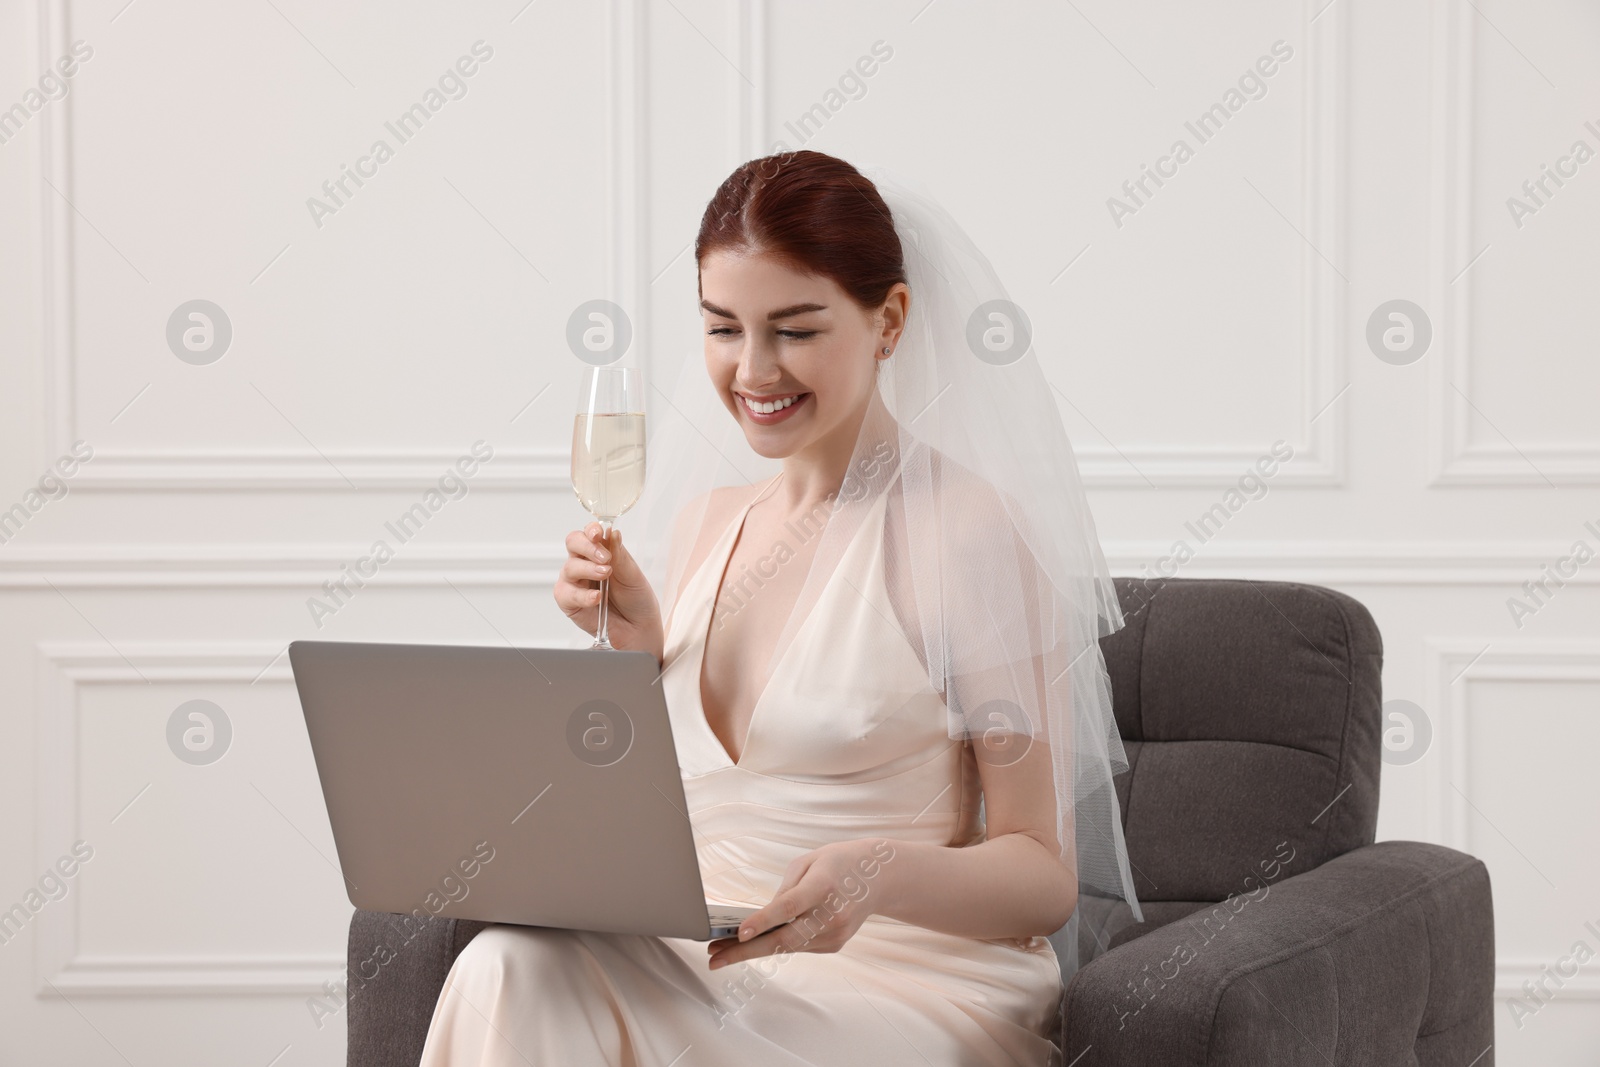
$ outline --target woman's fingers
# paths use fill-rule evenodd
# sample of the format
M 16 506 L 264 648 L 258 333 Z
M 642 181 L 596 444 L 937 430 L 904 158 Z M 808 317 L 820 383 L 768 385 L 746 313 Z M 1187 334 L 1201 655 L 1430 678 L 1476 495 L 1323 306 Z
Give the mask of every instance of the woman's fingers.
M 815 851 L 798 857 L 789 865 L 784 878 L 772 900 L 744 920 L 740 925 L 737 939 L 747 942 L 768 931 L 791 921 L 814 903 L 805 903 L 810 895 L 801 889 L 801 885 L 817 854 Z
M 554 589 L 555 600 L 569 615 L 584 608 L 598 604 L 599 589 L 597 584 L 592 584 L 584 579 L 589 576 L 569 571 L 565 564 Z
M 711 943 L 710 968 L 717 969 L 726 965 L 776 954 L 821 947 L 815 943 L 808 944 L 808 940 L 799 928 L 791 925 L 784 925 L 768 931 L 749 941 L 741 942 L 734 939 L 723 939 Z
M 569 614 L 599 604 L 598 582 L 613 575 L 615 564 L 599 560 L 600 554 L 610 557 L 589 534 L 599 535 L 599 523 L 591 523 L 585 530 L 570 532 L 564 541 L 569 554 L 559 573 L 556 593 L 558 601 Z
M 600 589 L 588 583 L 592 580 L 597 582 L 602 575 L 600 565 L 570 557 L 560 570 L 553 592 L 558 606 L 570 617 L 598 606 Z
M 790 913 L 790 900 L 785 896 L 781 896 L 753 914 L 742 922 L 735 939 L 740 942 L 748 942 L 791 921 L 797 911 Z
M 582 530 L 570 532 L 565 539 L 565 547 L 571 556 L 587 559 L 599 563 L 612 563 L 610 551 L 599 542 L 600 527 L 598 523 L 591 523 Z
M 581 581 L 588 580 L 597 581 L 604 577 L 609 577 L 613 569 L 611 565 L 598 563 L 577 557 L 569 557 L 562 567 L 559 575 L 562 579 L 575 585 Z
M 599 590 L 585 587 L 578 587 L 568 583 L 561 583 L 556 586 L 555 596 L 558 606 L 568 617 L 574 617 L 597 606 Z
M 851 888 L 850 848 L 865 842 L 825 846 L 794 858 L 772 900 L 741 922 L 738 937 L 716 940 L 708 946 L 712 968 L 786 951 L 836 952 L 860 927 L 873 910 Z
M 846 939 L 837 936 L 842 922 L 824 905 L 819 886 L 815 887 L 802 883 L 778 895 L 766 906 L 753 914 L 741 923 L 739 937 L 720 939 L 709 944 L 710 964 L 713 969 L 735 962 L 771 955 L 781 951 L 831 951 Z M 816 921 L 818 911 L 826 918 L 819 925 Z
M 612 640 L 630 642 L 617 647 L 638 647 L 656 651 L 662 643 L 658 601 L 642 569 L 622 546 L 621 530 L 612 529 L 608 546 L 600 540 L 601 524 L 592 521 L 581 529 L 569 532 L 563 541 L 568 554 L 559 569 L 553 592 L 558 606 L 582 628 L 592 634 L 597 624 L 601 582 L 609 579 Z

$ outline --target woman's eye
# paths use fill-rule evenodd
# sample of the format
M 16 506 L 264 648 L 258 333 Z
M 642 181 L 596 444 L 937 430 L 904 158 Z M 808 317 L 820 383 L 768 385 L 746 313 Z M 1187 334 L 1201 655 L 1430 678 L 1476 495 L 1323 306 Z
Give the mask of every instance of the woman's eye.
M 820 331 L 814 330 L 781 329 L 776 332 L 779 337 L 789 341 L 803 341 L 815 336 Z M 738 328 L 727 326 L 715 326 L 707 329 L 707 336 L 713 336 L 730 337 L 738 333 Z

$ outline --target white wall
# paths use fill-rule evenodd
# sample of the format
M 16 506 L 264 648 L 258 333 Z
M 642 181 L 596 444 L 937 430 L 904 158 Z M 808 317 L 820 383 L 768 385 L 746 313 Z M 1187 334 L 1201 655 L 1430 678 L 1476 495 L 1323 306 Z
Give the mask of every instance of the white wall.
M 1175 572 L 1323 582 L 1361 598 L 1384 630 L 1386 695 L 1424 708 L 1433 739 L 1418 760 L 1385 766 L 1379 837 L 1441 841 L 1485 858 L 1496 893 L 1498 1063 L 1580 1064 L 1600 1040 L 1600 960 L 1586 966 L 1518 1025 L 1510 998 L 1600 927 L 1593 776 L 1600 735 L 1600 561 L 1586 565 L 1519 627 L 1506 602 L 1580 541 L 1600 551 L 1600 432 L 1592 298 L 1599 282 L 1600 162 L 1589 161 L 1518 227 L 1505 201 L 1580 140 L 1600 150 L 1600 11 L 1580 0 L 1179 4 L 1035 4 L 514 0 L 469 6 L 177 0 L 0 0 L 0 107 L 11 107 L 79 39 L 94 53 L 0 151 L 0 509 L 11 507 L 80 438 L 95 453 L 0 551 L 1 908 L 17 902 L 78 839 L 94 854 L 0 955 L 1 1063 L 339 1063 L 343 1015 L 316 1026 L 306 1001 L 342 972 L 347 906 L 282 647 L 292 638 L 567 643 L 573 636 L 548 596 L 564 533 L 584 520 L 565 478 L 575 364 L 563 341 L 570 312 L 599 297 L 629 310 L 642 360 L 661 376 L 698 351 L 691 242 L 705 199 L 740 160 L 801 139 L 787 126 L 818 103 L 831 111 L 806 145 L 912 174 L 964 219 L 1026 307 L 1089 482 L 1104 543 L 1118 573 L 1158 572 L 1180 538 L 1196 551 Z M 317 628 L 305 603 L 477 439 L 495 456 L 360 595 Z M 234 732 L 225 759 L 202 767 L 179 761 L 165 738 L 174 708 L 197 698 L 224 708 Z M 1365 341 L 1373 309 L 1399 298 L 1424 307 L 1434 339 L 1414 363 L 1381 362 Z M 168 316 L 195 298 L 221 306 L 234 334 L 222 359 L 191 366 L 167 347 Z M 1186 527 L 1279 440 L 1296 456 L 1203 545 Z M 1294 53 L 1205 145 L 1184 128 L 1281 39 Z M 407 144 L 384 130 L 480 39 L 493 53 Z M 1195 156 L 1118 227 L 1106 203 L 1181 136 Z M 395 152 L 335 213 L 314 220 L 306 201 L 383 137 Z M 879 40 L 891 50 L 855 98 L 829 90 Z

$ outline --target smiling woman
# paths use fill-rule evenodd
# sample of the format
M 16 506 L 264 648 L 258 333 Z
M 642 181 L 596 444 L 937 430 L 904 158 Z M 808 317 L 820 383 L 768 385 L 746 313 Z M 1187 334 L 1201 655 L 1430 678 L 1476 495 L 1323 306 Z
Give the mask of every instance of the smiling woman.
M 1139 919 L 1110 776 L 1125 767 L 1097 638 L 1122 624 L 1064 431 L 1031 349 L 1001 359 L 968 347 L 968 322 L 1006 297 L 990 266 L 938 205 L 819 152 L 791 152 L 748 162 L 725 181 L 706 209 L 696 247 L 705 359 L 689 363 L 649 442 L 658 463 L 634 512 L 640 555 L 596 542 L 597 525 L 570 534 L 555 599 L 570 618 L 592 632 L 602 576 L 627 646 L 656 654 L 709 903 L 754 909 L 735 937 L 711 942 L 495 926 L 479 934 L 455 961 L 431 1024 L 423 1064 L 547 1062 L 667 1063 L 690 1047 L 699 1064 L 835 1064 L 907 1062 L 907 1044 L 930 1063 L 1002 1064 L 1050 1062 L 1064 978 L 1120 924 Z

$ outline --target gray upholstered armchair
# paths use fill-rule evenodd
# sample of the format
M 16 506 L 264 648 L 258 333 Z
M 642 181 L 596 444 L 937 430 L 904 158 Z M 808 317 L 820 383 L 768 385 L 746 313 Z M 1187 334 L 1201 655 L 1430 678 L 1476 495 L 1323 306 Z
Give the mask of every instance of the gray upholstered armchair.
M 1368 611 L 1347 595 L 1303 584 L 1215 580 L 1116 580 L 1129 625 L 1102 641 L 1131 769 L 1116 782 L 1145 921 L 1109 934 L 1109 948 L 1079 970 L 1064 991 L 1067 1025 L 1060 1041 L 1071 1065 L 1335 1065 L 1492 1066 L 1493 923 L 1488 871 L 1477 859 L 1440 846 L 1401 841 L 1374 844 L 1381 750 L 1381 638 Z M 453 958 L 484 924 L 447 920 L 415 925 L 395 916 L 358 912 L 352 920 L 349 947 L 349 1062 L 354 1067 L 395 1067 L 417 1063 L 435 1001 Z

